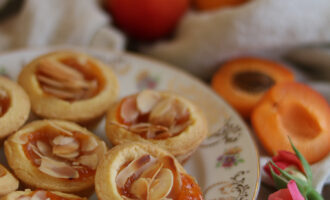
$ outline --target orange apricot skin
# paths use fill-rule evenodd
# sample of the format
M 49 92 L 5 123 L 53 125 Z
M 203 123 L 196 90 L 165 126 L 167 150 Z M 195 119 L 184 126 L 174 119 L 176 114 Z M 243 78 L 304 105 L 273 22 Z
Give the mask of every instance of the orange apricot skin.
M 194 0 L 195 7 L 199 10 L 210 10 L 221 9 L 227 7 L 239 6 L 240 5 L 249 1 L 250 0 Z
M 265 92 L 255 93 L 251 93 L 238 89 L 233 83 L 233 79 L 235 74 L 239 72 L 250 71 L 257 71 L 265 74 L 272 78 L 276 85 L 276 83 L 292 81 L 294 80 L 294 74 L 289 70 L 282 65 L 273 61 L 268 60 L 259 58 L 247 57 L 237 58 L 229 61 L 222 65 L 217 72 L 213 76 L 211 84 L 213 89 L 221 96 L 233 107 L 240 113 L 243 118 L 249 119 L 252 111 L 254 107 L 262 97 Z
M 296 147 L 303 155 L 310 164 L 320 161 L 328 155 L 330 150 L 330 108 L 328 102 L 317 92 L 304 84 L 293 82 L 281 83 L 276 85 L 267 92 L 252 112 L 251 122 L 255 132 L 263 146 L 269 154 L 273 155 L 280 150 L 285 150 L 293 152 L 288 138 L 289 136 Z

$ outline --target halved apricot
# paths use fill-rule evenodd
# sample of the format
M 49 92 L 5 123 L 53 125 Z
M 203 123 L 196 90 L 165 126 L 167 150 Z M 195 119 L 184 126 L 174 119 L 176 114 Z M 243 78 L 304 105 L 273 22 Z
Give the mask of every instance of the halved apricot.
M 249 1 L 250 0 L 194 0 L 195 7 L 199 10 L 210 10 L 219 9 L 223 8 L 228 7 L 238 6 Z
M 289 83 L 280 83 L 271 88 L 264 96 L 253 111 L 251 118 L 252 125 L 260 141 L 265 149 L 272 155 L 279 150 L 285 150 L 292 151 L 288 138 L 289 137 L 292 139 L 293 143 L 310 163 L 314 163 L 327 156 L 330 150 L 330 108 L 328 102 L 317 92 L 311 88 L 300 83 L 293 82 Z
M 246 119 L 248 119 L 254 107 L 268 89 L 277 83 L 289 81 L 294 81 L 294 74 L 282 65 L 273 61 L 257 58 L 248 57 L 246 58 L 238 58 L 230 61 L 221 66 L 219 70 L 213 75 L 212 84 L 213 89 L 227 101 Z

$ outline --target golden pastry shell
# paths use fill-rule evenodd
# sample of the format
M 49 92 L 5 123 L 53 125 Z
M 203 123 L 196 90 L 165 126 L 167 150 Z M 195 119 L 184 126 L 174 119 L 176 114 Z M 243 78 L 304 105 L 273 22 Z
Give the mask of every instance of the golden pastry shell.
M 25 89 L 29 96 L 32 103 L 32 110 L 38 115 L 45 118 L 68 120 L 81 123 L 86 123 L 95 119 L 103 115 L 112 103 L 116 100 L 118 93 L 118 87 L 119 89 L 117 78 L 110 68 L 110 67 L 95 59 L 87 55 L 80 53 L 65 51 L 60 51 L 47 54 L 37 58 L 24 67 L 19 75 L 18 82 Z M 41 60 L 48 57 L 56 59 L 68 57 L 86 58 L 96 64 L 101 71 L 105 81 L 104 88 L 97 94 L 93 97 L 86 99 L 72 102 L 66 101 L 56 97 L 44 93 L 36 77 L 37 64 Z
M 137 134 L 130 132 L 130 131 L 113 124 L 110 122 L 115 122 L 119 123 L 117 119 L 117 111 L 120 105 L 120 102 L 118 102 L 112 107 L 110 109 L 107 114 L 106 125 L 106 132 L 107 136 L 111 142 L 115 145 L 122 144 L 122 143 L 135 141 L 149 143 L 154 144 L 158 146 L 163 148 L 173 154 L 180 162 L 184 162 L 197 148 L 200 144 L 206 137 L 208 132 L 208 127 L 206 119 L 204 115 L 199 108 L 192 103 L 186 99 L 176 94 L 168 92 L 158 92 L 163 96 L 173 96 L 184 104 L 188 109 L 190 113 L 190 118 L 192 122 L 185 130 L 178 135 L 164 139 L 159 140 L 153 139 L 146 139 Z
M 3 166 L 0 163 L 0 171 L 5 174 L 1 174 L 0 177 L 0 197 L 9 193 L 16 190 L 18 188 L 19 184 L 18 180 Z
M 121 200 L 123 199 L 117 189 L 116 178 L 122 166 L 128 162 L 147 154 L 152 156 L 156 158 L 160 157 L 169 156 L 173 157 L 170 153 L 154 145 L 145 143 L 135 142 L 127 143 L 116 146 L 109 151 L 107 153 L 101 161 L 97 169 L 95 177 L 95 188 L 97 196 L 101 200 Z M 187 173 L 184 169 L 178 162 L 174 157 L 177 166 L 180 173 Z
M 28 95 L 25 92 L 18 84 L 5 77 L 1 76 L 0 77 L 0 88 L 4 90 L 6 92 L 10 99 L 10 104 L 8 110 L 0 118 L 0 139 L 2 139 L 11 134 L 17 130 L 25 123 L 29 116 L 30 110 L 30 103 Z
M 29 158 L 27 158 L 22 145 L 16 142 L 20 136 L 26 133 L 30 133 L 43 127 L 48 125 L 50 122 L 55 124 L 67 130 L 73 131 L 77 131 L 81 133 L 87 134 L 95 138 L 99 143 L 103 141 L 93 134 L 86 129 L 74 123 L 65 121 L 57 120 L 40 120 L 29 123 L 5 141 L 4 146 L 5 154 L 9 165 L 19 179 L 28 187 L 32 189 L 37 188 L 41 188 L 47 190 L 51 190 L 64 192 L 77 194 L 83 196 L 90 195 L 93 190 L 94 182 L 94 176 L 88 177 L 81 181 L 72 181 L 65 179 L 58 178 L 50 176 L 40 171 L 32 162 Z

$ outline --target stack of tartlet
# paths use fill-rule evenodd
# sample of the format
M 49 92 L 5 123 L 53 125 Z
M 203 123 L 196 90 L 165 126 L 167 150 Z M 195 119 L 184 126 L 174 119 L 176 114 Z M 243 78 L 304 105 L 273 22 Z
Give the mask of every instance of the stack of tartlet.
M 172 93 L 147 90 L 125 97 L 117 101 L 119 87 L 116 77 L 110 68 L 101 62 L 84 54 L 73 52 L 55 52 L 36 58 L 23 68 L 18 79 L 18 84 L 6 78 L 0 77 L 0 138 L 4 143 L 5 154 L 12 173 L 7 169 L 0 165 L 0 185 L 2 189 L 0 193 L 1 200 L 12 200 L 87 199 L 95 190 L 99 198 L 104 200 L 131 199 L 147 200 L 170 199 L 203 199 L 200 189 L 193 178 L 186 173 L 180 163 L 185 162 L 198 147 L 207 135 L 207 124 L 204 115 L 194 104 L 184 98 Z M 106 134 L 109 140 L 115 147 L 109 150 L 104 141 L 99 138 L 86 128 L 100 121 L 106 112 Z M 40 118 L 25 125 L 30 113 L 30 109 Z M 19 180 L 24 191 L 17 191 Z

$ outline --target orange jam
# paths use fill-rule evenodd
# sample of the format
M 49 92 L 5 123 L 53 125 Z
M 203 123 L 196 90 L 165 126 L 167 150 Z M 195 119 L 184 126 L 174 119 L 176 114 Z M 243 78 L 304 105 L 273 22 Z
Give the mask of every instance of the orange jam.
M 186 174 L 181 174 L 181 178 L 182 184 L 181 192 L 177 200 L 203 200 L 203 198 L 201 190 L 199 186 L 197 185 L 192 177 Z
M 23 145 L 23 149 L 25 153 L 25 154 L 32 162 L 35 166 L 39 167 L 41 163 L 35 162 L 40 159 L 40 156 L 38 155 L 34 152 L 29 144 L 35 145 L 36 146 L 37 141 L 41 141 L 49 145 L 54 138 L 60 135 L 67 136 L 69 135 L 65 133 L 53 128 L 49 126 L 45 126 L 33 132 L 28 135 L 28 141 L 27 143 Z M 80 167 L 75 169 L 77 170 L 79 174 L 79 178 L 75 179 L 71 179 L 69 180 L 76 181 L 80 181 L 91 176 L 95 176 L 95 170 L 83 165 L 79 165 Z M 89 136 L 85 134 L 73 131 L 71 137 L 75 138 L 80 144 L 81 144 L 83 140 L 87 140 Z M 62 158 L 58 158 L 58 160 L 65 161 L 69 161 L 69 160 Z M 79 152 L 79 156 L 83 155 L 82 152 Z M 75 162 L 75 160 L 71 161 L 69 162 Z
M 0 108 L 1 106 L 0 113 L 0 117 L 4 115 L 7 111 L 10 105 L 10 99 L 7 93 L 5 91 L 3 92 L 7 95 L 4 96 L 0 95 Z M 1 92 L 3 91 L 0 88 Z

